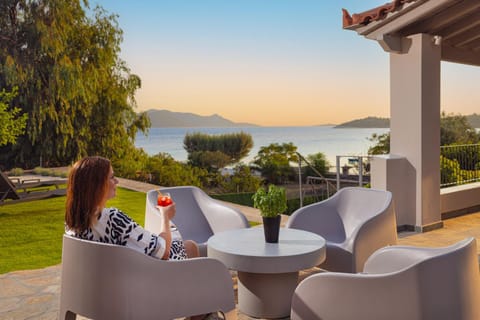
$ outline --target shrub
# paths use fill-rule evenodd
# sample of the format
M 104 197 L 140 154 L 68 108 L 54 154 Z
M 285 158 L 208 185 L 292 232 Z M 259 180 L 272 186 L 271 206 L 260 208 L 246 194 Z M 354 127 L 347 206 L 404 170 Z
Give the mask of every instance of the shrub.
M 244 193 L 239 193 L 217 194 L 210 194 L 211 197 L 215 199 L 233 203 L 246 206 L 253 207 L 253 202 L 252 197 L 254 193 L 252 192 L 246 192 Z
M 174 160 L 169 154 L 161 153 L 148 159 L 145 168 L 145 173 L 148 174 L 149 182 L 163 186 L 169 186 L 190 185 L 202 188 L 203 186 L 202 181 L 208 174 L 206 170 L 190 166 Z
M 223 168 L 223 167 L 237 163 L 248 154 L 253 146 L 253 140 L 251 135 L 243 132 L 217 135 L 212 135 L 196 132 L 195 133 L 187 134 L 184 139 L 184 147 L 188 154 L 188 158 L 189 164 L 206 169 L 211 172 Z
M 20 176 L 24 174 L 24 170 L 21 168 L 14 168 L 10 170 L 9 175 L 12 176 Z
M 251 169 L 245 165 L 239 165 L 234 169 L 234 173 L 230 176 L 227 176 L 225 180 L 220 184 L 226 192 L 238 193 L 251 192 L 255 192 L 260 186 L 262 182 L 262 179 L 256 176 L 252 175 Z
M 290 215 L 295 211 L 300 208 L 300 199 L 298 198 L 294 198 L 296 199 L 291 199 L 287 200 L 287 209 L 285 213 L 286 215 Z M 305 206 L 319 201 L 314 197 L 308 196 L 310 197 L 304 197 L 303 200 L 303 206 Z M 325 199 L 320 199 L 323 200 Z
M 44 176 L 52 176 L 53 174 L 53 170 L 46 168 L 40 167 L 36 167 L 33 169 L 33 173 Z

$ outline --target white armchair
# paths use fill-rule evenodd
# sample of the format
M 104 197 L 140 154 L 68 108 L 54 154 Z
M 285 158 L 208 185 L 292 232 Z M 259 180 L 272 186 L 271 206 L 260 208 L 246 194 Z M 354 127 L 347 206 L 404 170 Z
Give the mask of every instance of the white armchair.
M 325 238 L 327 243 L 326 250 L 326 260 L 320 267 L 329 271 L 348 272 L 357 272 L 361 271 L 366 260 L 374 251 L 384 246 L 396 244 L 397 240 L 395 212 L 391 192 L 357 187 L 342 188 L 331 197 L 323 201 L 303 207 L 295 211 L 287 220 L 286 227 L 309 231 L 317 234 Z
M 63 241 L 61 286 L 59 319 L 75 319 L 77 314 L 93 319 L 114 319 L 118 320 L 129 319 L 171 319 L 219 311 L 223 311 L 229 319 L 236 319 L 233 283 L 230 273 L 224 265 L 217 260 L 209 258 L 197 258 L 178 261 L 166 261 L 153 258 L 127 247 L 84 240 L 64 235 Z
M 387 319 L 392 320 L 475 320 L 480 319 L 480 278 L 475 238 L 469 238 L 445 248 L 424 248 L 405 246 L 392 246 L 379 249 L 367 260 L 363 273 L 354 274 L 342 273 L 323 273 L 310 276 L 300 283 L 295 292 L 292 301 L 291 320 L 334 320 L 338 319 L 375 320 Z
M 191 186 L 182 186 L 178 187 L 161 188 L 161 192 L 169 192 L 173 200 L 176 204 L 176 216 L 172 219 L 184 239 L 189 240 L 193 240 L 199 245 L 200 255 L 207 256 L 207 240 L 214 234 L 223 231 L 232 229 L 247 228 L 250 226 L 246 218 L 243 213 L 236 209 L 228 206 L 210 197 L 199 188 Z M 157 202 L 157 190 L 152 190 L 147 192 L 145 223 L 145 228 L 153 232 L 158 232 L 160 225 L 160 219 L 158 211 L 155 207 Z

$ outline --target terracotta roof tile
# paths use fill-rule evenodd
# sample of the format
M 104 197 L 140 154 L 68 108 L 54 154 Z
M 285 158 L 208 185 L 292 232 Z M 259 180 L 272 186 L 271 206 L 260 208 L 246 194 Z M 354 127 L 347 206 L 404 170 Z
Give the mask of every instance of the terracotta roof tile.
M 346 9 L 342 9 L 343 13 L 343 28 L 351 27 L 357 25 L 366 25 L 373 21 L 378 21 L 384 19 L 388 13 L 401 10 L 404 4 L 417 1 L 418 0 L 395 0 L 367 11 L 361 13 L 350 15 Z

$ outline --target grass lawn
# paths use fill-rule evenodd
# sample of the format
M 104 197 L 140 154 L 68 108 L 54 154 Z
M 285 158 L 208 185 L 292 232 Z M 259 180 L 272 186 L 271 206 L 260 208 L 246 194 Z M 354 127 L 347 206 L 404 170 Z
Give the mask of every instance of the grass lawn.
M 65 196 L 47 199 L 8 205 L 0 206 L 0 274 L 18 270 L 36 269 L 59 264 L 61 260 L 62 240 L 64 229 Z M 110 207 L 117 207 L 126 213 L 138 223 L 144 225 L 145 203 L 146 195 L 142 192 L 133 191 L 117 187 L 117 196 L 106 204 Z

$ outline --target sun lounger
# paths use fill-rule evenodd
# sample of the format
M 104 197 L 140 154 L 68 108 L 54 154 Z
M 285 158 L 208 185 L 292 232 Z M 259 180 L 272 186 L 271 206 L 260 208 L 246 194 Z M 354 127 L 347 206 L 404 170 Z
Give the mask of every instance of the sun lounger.
M 47 187 L 54 186 L 55 188 L 56 189 L 60 189 L 60 185 L 64 185 L 68 182 L 66 178 L 57 178 L 53 180 L 42 180 L 39 178 L 22 179 L 18 178 L 10 178 L 10 179 L 14 184 L 17 190 L 21 189 L 25 192 L 27 192 L 27 189 L 43 187 Z
M 15 182 L 11 180 L 2 172 L 0 172 L 0 205 L 11 204 L 19 202 L 37 200 L 57 196 L 66 195 L 66 188 L 60 188 L 60 185 L 66 184 L 66 179 L 61 179 L 42 181 L 39 178 L 38 181 L 26 180 L 19 180 Z M 51 186 L 55 186 L 55 189 L 47 188 Z M 24 190 L 20 192 L 19 190 Z

